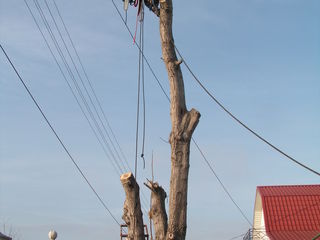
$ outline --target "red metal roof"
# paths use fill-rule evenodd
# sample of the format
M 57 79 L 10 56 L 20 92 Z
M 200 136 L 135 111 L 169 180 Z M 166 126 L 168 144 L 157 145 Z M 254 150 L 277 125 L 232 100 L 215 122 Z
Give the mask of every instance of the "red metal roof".
M 263 186 L 257 187 L 257 191 L 261 194 L 266 231 L 271 240 L 310 240 L 318 234 L 320 233 L 320 185 L 293 185 L 291 186 Z

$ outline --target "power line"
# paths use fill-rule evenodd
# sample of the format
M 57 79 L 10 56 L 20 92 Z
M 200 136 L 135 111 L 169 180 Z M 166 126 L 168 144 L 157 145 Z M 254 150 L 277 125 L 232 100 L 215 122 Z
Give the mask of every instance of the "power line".
M 248 219 L 237 203 L 235 201 L 227 189 L 213 169 L 211 165 L 208 161 L 203 152 L 195 140 L 192 138 L 193 143 L 195 144 L 202 157 L 207 164 L 227 195 L 236 207 L 244 218 L 249 224 L 251 226 L 252 226 L 251 222 Z M 144 53 L 141 47 L 137 44 L 135 44 L 141 53 L 154 77 L 158 84 L 168 101 L 170 104 L 170 99 L 166 92 L 165 91 L 161 83 L 155 74 L 152 68 L 144 54 Z M 131 37 L 133 39 L 134 37 L 131 31 L 127 25 L 120 12 L 117 6 L 114 2 L 114 0 L 112 0 L 113 5 L 125 26 Z
M 239 235 L 238 235 L 229 239 L 230 240 L 234 240 L 245 236 L 247 234 L 241 234 Z
M 85 117 L 88 123 L 96 138 L 100 144 L 103 150 L 103 151 L 109 160 L 111 159 L 104 145 L 101 141 L 96 132 L 83 108 L 79 101 L 78 97 L 77 97 L 64 72 L 62 69 L 62 68 L 49 44 L 49 43 L 46 38 L 40 27 L 40 26 L 33 13 L 30 7 L 26 1 L 27 0 L 24 0 L 25 3 L 37 27 L 42 36 L 43 40 L 45 41 L 46 45 L 49 50 L 63 77 L 63 78 L 67 84 L 81 111 Z M 117 173 L 119 175 L 121 175 L 121 173 L 114 164 L 116 164 L 112 161 L 110 161 L 114 169 Z
M 80 174 L 92 191 L 102 205 L 109 214 L 118 225 L 120 226 L 120 224 L 110 210 L 106 205 L 95 189 L 92 185 L 79 166 L 76 162 L 63 142 L 57 133 L 48 119 L 40 106 L 34 97 L 22 78 L 15 67 L 13 63 L 6 52 L 1 44 L 0 45 L 0 46 L 9 63 L 13 69 L 22 84 L 34 103 L 44 119 L 57 139 L 64 150 L 67 154 L 69 158 L 72 162 Z
M 97 110 L 97 108 L 94 103 L 82 78 L 76 65 L 72 56 L 64 39 L 57 23 L 48 4 L 47 0 L 44 0 L 46 6 L 53 21 L 56 28 L 65 48 L 74 68 L 81 83 L 83 88 L 84 88 L 86 94 L 89 99 L 89 101 L 93 107 L 94 112 L 98 118 L 102 127 L 102 129 L 101 130 L 99 123 L 95 124 L 104 140 L 113 158 L 116 159 L 116 158 L 108 142 L 105 137 L 104 133 L 106 134 L 118 158 L 118 159 L 122 164 L 123 169 L 125 169 L 126 168 L 117 150 L 114 145 L 106 128 Z M 97 121 L 93 113 L 92 114 L 92 118 L 95 122 Z M 88 111 L 92 112 L 91 108 L 89 107 Z M 39 6 L 40 10 L 41 10 L 40 4 Z M 37 0 L 35 1 L 38 2 Z
M 94 103 L 82 78 L 80 73 L 70 52 L 64 39 L 57 23 L 54 16 L 53 15 L 47 0 L 44 0 L 47 8 L 52 19 L 60 37 L 66 50 L 69 57 L 72 63 L 77 74 L 84 89 L 86 94 L 89 99 L 89 101 L 93 107 L 93 109 L 95 113 L 98 118 L 101 125 L 110 142 L 112 147 L 115 152 L 118 159 L 122 164 L 123 169 L 127 169 L 126 168 L 111 138 L 98 112 L 97 108 Z M 111 151 L 114 158 L 115 158 L 113 151 Z
M 115 157 L 106 139 L 98 123 L 95 118 L 93 113 L 86 99 L 81 90 L 80 86 L 79 86 L 75 77 L 63 53 L 55 36 L 51 28 L 49 23 L 46 18 L 39 4 L 38 0 L 33 0 L 35 4 L 43 22 L 44 23 L 46 28 L 50 35 L 51 39 L 52 39 L 59 54 L 67 70 L 69 75 L 73 82 L 75 86 L 77 91 L 81 98 L 89 114 L 89 115 L 93 122 L 95 126 L 103 141 L 107 147 L 114 161 L 117 166 L 120 173 L 123 171 L 119 164 L 118 163 L 115 159 Z
M 57 51 L 61 58 L 66 68 L 68 73 L 74 84 L 79 95 L 83 102 L 86 109 L 87 109 L 88 113 L 94 124 L 103 142 L 107 147 L 112 157 L 110 158 L 109 154 L 107 154 L 106 150 L 103 145 L 99 137 L 95 134 L 99 142 L 103 147 L 104 152 L 111 162 L 116 172 L 121 176 L 122 169 L 119 164 L 115 159 L 115 157 L 102 131 L 91 110 L 89 105 L 78 84 L 67 61 L 51 28 L 37 0 L 34 0 L 35 5 L 48 32 L 55 46 Z M 37 25 L 40 32 L 42 32 L 40 27 L 27 2 L 25 1 L 26 4 L 34 20 Z M 93 127 L 90 121 L 82 109 L 82 110 L 92 130 L 95 132 Z M 72 87 L 66 78 L 64 78 L 67 82 L 71 91 Z M 49 48 L 49 45 L 43 33 L 42 35 Z M 50 51 L 53 56 L 55 59 L 54 52 Z M 77 102 L 81 109 L 81 105 L 77 99 Z M 75 98 L 75 94 L 73 94 Z
M 255 136 L 264 142 L 278 152 L 300 166 L 313 173 L 319 176 L 320 176 L 320 173 L 315 170 L 314 170 L 295 159 L 268 141 L 249 127 L 232 114 L 229 110 L 226 109 L 220 101 L 218 101 L 216 97 L 214 97 L 198 78 L 196 76 L 191 69 L 185 60 L 176 46 L 175 47 L 175 48 L 177 52 L 181 59 L 183 59 L 183 62 L 186 67 L 195 80 L 200 86 L 215 103 L 221 108 L 231 117 L 242 126 L 250 132 Z
M 58 7 L 55 1 L 56 0 L 52 0 L 54 4 L 56 10 L 60 19 L 67 34 L 69 40 L 78 60 L 86 78 L 88 82 L 90 88 L 99 107 L 110 131 L 112 136 L 114 139 L 118 147 L 121 154 L 127 165 L 128 169 L 130 169 L 127 159 L 120 145 L 108 119 L 96 94 L 92 83 L 89 78 L 86 70 L 84 66 L 77 50 L 72 39 L 68 29 L 65 23 Z
M 229 192 L 217 174 L 214 170 L 213 168 L 207 159 L 203 152 L 200 148 L 199 146 L 193 138 L 192 139 L 192 140 L 196 147 L 199 151 L 201 155 L 205 161 L 207 165 L 218 181 L 222 187 L 225 192 L 233 203 L 237 208 L 241 214 L 251 227 L 252 227 L 252 225 L 250 221 L 241 209 Z

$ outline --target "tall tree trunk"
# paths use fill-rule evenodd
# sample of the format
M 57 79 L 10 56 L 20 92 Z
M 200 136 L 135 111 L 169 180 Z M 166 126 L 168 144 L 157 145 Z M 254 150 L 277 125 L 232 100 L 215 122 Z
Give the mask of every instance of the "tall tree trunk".
M 170 111 L 172 126 L 170 137 L 171 151 L 171 176 L 170 183 L 169 206 L 169 220 L 166 238 L 170 240 L 185 240 L 187 224 L 187 194 L 188 184 L 189 162 L 190 142 L 193 132 L 199 121 L 200 113 L 194 109 L 188 111 L 186 107 L 183 78 L 180 66 L 181 61 L 178 61 L 176 54 L 175 49 L 172 31 L 172 17 L 173 15 L 172 0 L 160 0 L 160 33 L 162 49 L 162 57 L 167 69 L 170 86 Z

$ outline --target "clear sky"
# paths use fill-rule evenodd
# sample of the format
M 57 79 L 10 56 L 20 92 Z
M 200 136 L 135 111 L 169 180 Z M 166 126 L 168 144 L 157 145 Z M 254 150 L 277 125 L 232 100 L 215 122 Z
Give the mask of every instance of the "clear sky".
M 233 113 L 252 128 L 293 157 L 320 172 L 320 2 L 316 0 L 179 1 L 175 0 L 173 30 L 176 44 L 193 70 L 212 93 Z M 21 240 L 31 239 L 35 240 L 46 239 L 48 231 L 53 228 L 59 233 L 58 239 L 119 239 L 119 227 L 101 205 L 83 180 L 50 130 L 1 52 L 0 62 L 0 231 L 11 226 Z M 23 0 L 0 0 L 0 41 L 11 57 L 21 75 L 75 159 L 117 219 L 121 220 L 124 195 L 118 176 L 96 139 L 80 110 L 43 40 Z M 131 167 L 134 165 L 138 58 L 138 52 L 110 0 L 56 0 L 73 40 L 106 114 Z M 183 65 L 184 76 L 188 109 L 195 107 L 202 115 L 194 137 L 219 176 L 247 217 L 252 221 L 256 186 L 261 185 L 305 184 L 320 184 L 320 178 L 293 163 L 266 145 L 240 126 L 211 101 L 194 81 Z M 197 149 L 192 144 L 189 180 L 188 217 L 187 239 L 217 239 L 226 240 L 246 232 L 250 227 L 227 196 L 203 160 Z M 151 178 L 151 156 L 154 151 L 154 178 L 169 192 L 170 145 L 161 139 L 168 139 L 171 127 L 168 103 L 147 67 L 145 71 L 146 116 L 145 169 L 139 157 L 138 180 L 147 199 L 150 193 L 141 183 L 147 178 Z M 162 61 L 157 18 L 146 10 L 145 23 L 145 53 L 165 90 L 169 92 L 166 69 Z M 130 6 L 128 14 L 128 26 L 134 31 L 136 19 L 136 9 Z M 33 1 L 28 1 L 40 24 L 40 18 Z M 49 19 L 43 0 L 38 0 Z M 121 10 L 123 1 L 115 0 Z M 51 0 L 47 0 L 57 18 Z

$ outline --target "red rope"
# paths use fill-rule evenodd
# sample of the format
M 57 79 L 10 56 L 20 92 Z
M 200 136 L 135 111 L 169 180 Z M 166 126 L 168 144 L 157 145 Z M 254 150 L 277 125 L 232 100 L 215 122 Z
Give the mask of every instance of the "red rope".
M 135 7 L 139 4 L 137 15 L 136 22 L 135 32 L 133 40 L 133 44 L 135 44 L 137 31 L 138 22 L 139 16 L 141 12 L 142 6 L 142 0 L 138 1 L 140 0 L 136 0 L 134 4 Z
M 139 15 L 137 15 L 136 22 L 135 32 L 133 40 L 133 44 L 135 44 L 137 31 L 138 21 Z

